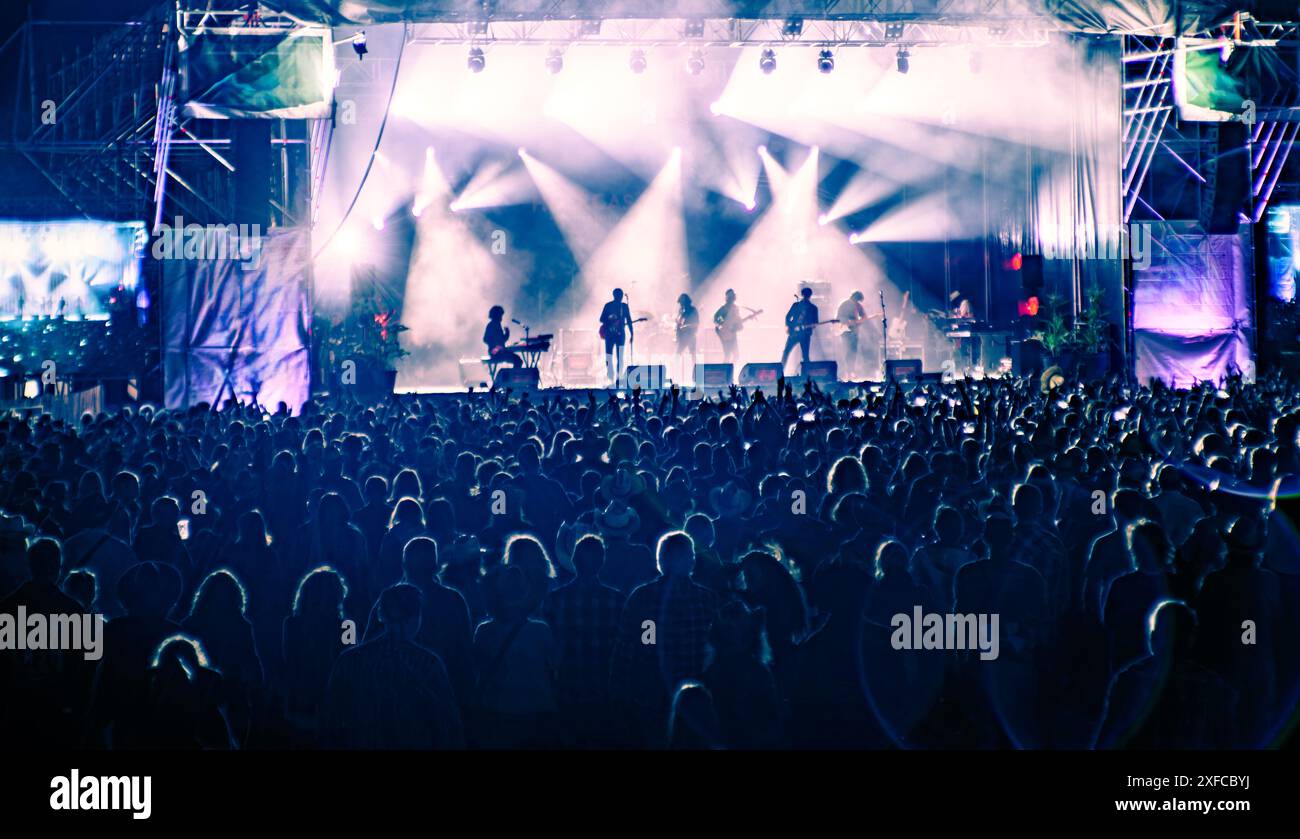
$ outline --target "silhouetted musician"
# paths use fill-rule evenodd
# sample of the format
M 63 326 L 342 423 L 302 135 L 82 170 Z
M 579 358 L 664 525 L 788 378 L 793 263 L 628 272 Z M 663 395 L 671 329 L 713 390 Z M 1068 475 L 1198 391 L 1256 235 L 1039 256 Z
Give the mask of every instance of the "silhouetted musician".
M 483 335 L 483 341 L 488 348 L 489 364 L 509 364 L 515 367 L 522 367 L 522 358 L 517 354 L 507 349 L 510 335 L 510 329 L 503 326 L 504 310 L 502 306 L 496 305 L 489 310 L 489 320 Z
M 790 307 L 785 318 L 788 335 L 781 361 L 783 368 L 795 345 L 801 349 L 803 362 L 809 361 L 810 344 L 813 330 L 819 322 L 818 308 L 812 301 L 812 289 L 806 287 L 801 290 L 801 298 Z

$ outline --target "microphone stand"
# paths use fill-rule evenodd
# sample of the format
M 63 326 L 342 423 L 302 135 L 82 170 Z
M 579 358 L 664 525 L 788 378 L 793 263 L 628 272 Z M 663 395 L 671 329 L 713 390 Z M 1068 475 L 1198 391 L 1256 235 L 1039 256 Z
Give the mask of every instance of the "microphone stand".
M 881 365 L 881 373 L 883 378 L 886 369 L 886 365 L 888 354 L 888 321 L 883 290 L 879 291 L 882 319 L 882 342 Z
M 623 379 L 625 390 L 627 383 L 627 371 L 634 362 L 635 352 L 635 344 L 634 325 L 630 323 L 625 326 L 628 331 L 629 346 L 628 357 L 625 363 L 618 372 L 620 378 Z M 630 295 L 625 293 L 623 302 L 626 308 L 628 321 L 632 320 L 630 308 Z

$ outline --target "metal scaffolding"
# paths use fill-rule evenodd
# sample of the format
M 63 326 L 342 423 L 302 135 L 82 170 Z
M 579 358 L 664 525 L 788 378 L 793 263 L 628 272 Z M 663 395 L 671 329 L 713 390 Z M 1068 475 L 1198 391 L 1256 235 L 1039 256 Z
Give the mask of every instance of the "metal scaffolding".
M 179 69 L 178 32 L 218 25 L 218 12 L 197 18 L 178 9 L 175 2 L 162 2 L 139 20 L 113 24 L 28 20 L 9 42 L 20 53 L 10 140 L 0 140 L 0 148 L 22 156 L 50 188 L 47 192 L 4 197 L 0 213 L 22 217 L 75 216 L 144 221 L 155 226 L 179 215 L 189 224 L 226 224 L 234 217 L 237 170 L 231 151 L 234 141 L 231 121 L 187 118 L 178 111 Z M 272 131 L 272 224 L 306 223 L 305 213 L 292 205 L 293 169 L 306 165 L 308 149 L 320 130 L 301 121 L 282 121 Z M 254 26 L 295 26 L 299 23 L 260 15 Z M 234 20 L 221 21 L 235 26 L 246 17 L 241 11 Z
M 1174 39 L 1157 35 L 1124 35 L 1124 220 L 1137 219 L 1159 221 L 1190 220 L 1205 221 L 1213 204 L 1217 170 L 1226 153 L 1220 148 L 1221 123 L 1180 121 L 1175 108 L 1173 91 Z M 1263 100 L 1241 119 L 1247 123 L 1246 151 L 1250 159 L 1250 200 L 1241 217 L 1242 222 L 1259 222 L 1274 195 L 1295 196 L 1297 178 L 1293 167 L 1286 167 L 1300 128 L 1300 110 L 1283 106 L 1290 91 L 1276 89 L 1265 92 Z M 1298 26 L 1293 23 L 1269 23 L 1243 18 L 1239 36 L 1261 50 L 1274 47 L 1285 39 L 1295 40 Z M 1283 85 L 1300 86 L 1300 78 L 1293 67 L 1285 66 Z M 1204 37 L 1216 37 L 1218 30 L 1199 33 Z

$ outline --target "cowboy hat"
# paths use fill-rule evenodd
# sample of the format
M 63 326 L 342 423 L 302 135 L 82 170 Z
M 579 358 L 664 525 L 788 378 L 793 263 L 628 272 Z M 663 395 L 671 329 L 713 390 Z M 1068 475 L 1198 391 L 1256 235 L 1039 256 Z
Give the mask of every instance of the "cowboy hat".
M 600 490 L 601 497 L 608 501 L 619 499 L 625 500 L 631 497 L 641 494 L 646 488 L 645 480 L 628 465 L 621 465 L 617 470 L 601 479 Z
M 609 537 L 619 537 L 628 538 L 640 528 L 640 520 L 637 511 L 621 500 L 615 499 L 608 504 L 604 509 L 597 512 L 595 518 L 595 526 L 601 535 Z

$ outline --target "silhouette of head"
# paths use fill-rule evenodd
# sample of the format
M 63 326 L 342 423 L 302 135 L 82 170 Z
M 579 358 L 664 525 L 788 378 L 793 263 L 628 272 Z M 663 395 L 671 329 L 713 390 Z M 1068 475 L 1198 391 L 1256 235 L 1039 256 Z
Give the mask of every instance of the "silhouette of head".
M 1184 601 L 1168 599 L 1157 603 L 1148 614 L 1145 627 L 1146 640 L 1148 652 L 1155 654 L 1163 652 L 1170 652 L 1178 659 L 1184 660 L 1190 656 L 1195 644 L 1197 621 L 1195 613 Z
M 30 575 L 32 580 L 38 582 L 52 584 L 56 582 L 60 575 L 63 561 L 61 545 L 52 538 L 39 538 L 27 548 L 27 557 Z
M 1129 525 L 1127 529 L 1127 538 L 1129 549 L 1135 568 L 1146 573 L 1164 573 L 1171 570 L 1173 547 L 1163 527 L 1154 522 L 1143 519 Z
M 208 575 L 200 584 L 194 595 L 190 613 L 191 617 L 218 619 L 225 619 L 244 616 L 247 596 L 243 586 L 228 569 L 220 569 Z
M 701 682 L 688 681 L 681 684 L 673 697 L 668 724 L 668 741 L 671 749 L 717 749 L 723 747 L 721 729 L 711 693 Z
M 411 640 L 418 634 L 421 623 L 421 596 L 419 591 L 414 585 L 399 583 L 387 589 L 381 594 L 378 605 L 380 618 L 385 628 L 386 633 L 402 640 Z
M 181 592 L 182 584 L 180 575 L 173 566 L 152 562 L 143 562 L 129 568 L 118 581 L 116 597 L 130 616 L 153 620 L 163 620 L 175 604 Z
M 402 562 L 406 582 L 416 585 L 427 584 L 436 576 L 439 566 L 438 545 L 433 539 L 422 536 L 414 538 L 407 542 L 403 549 Z
M 323 566 L 308 572 L 299 583 L 294 599 L 293 614 L 297 616 L 307 615 L 337 619 L 342 617 L 344 613 L 343 609 L 348 590 L 345 580 L 333 567 Z
M 657 565 L 661 573 L 666 577 L 686 577 L 692 572 L 695 562 L 695 551 L 693 542 L 688 534 L 682 531 L 674 531 L 661 536 L 657 545 Z
M 605 563 L 605 546 L 603 540 L 597 535 L 589 534 L 580 538 L 574 548 L 572 560 L 574 568 L 579 577 L 591 579 L 597 576 Z

